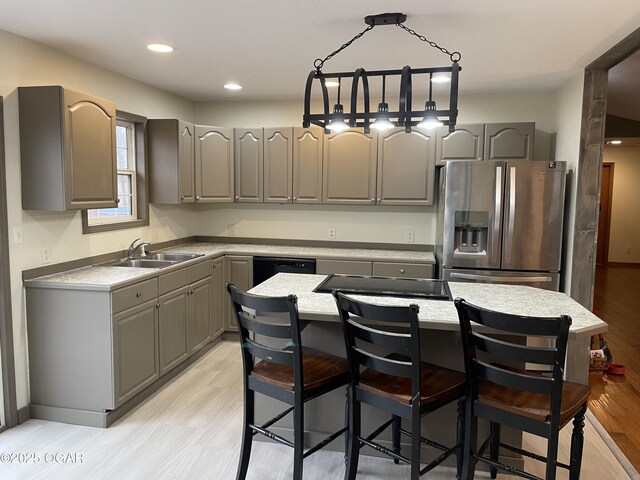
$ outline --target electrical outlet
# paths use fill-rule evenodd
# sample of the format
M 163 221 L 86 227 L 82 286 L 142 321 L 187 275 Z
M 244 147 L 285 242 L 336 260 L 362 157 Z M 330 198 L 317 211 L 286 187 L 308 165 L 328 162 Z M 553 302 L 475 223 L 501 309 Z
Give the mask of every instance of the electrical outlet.
M 629 254 L 631 254 L 631 247 L 627 247 L 626 249 L 626 253 Z
M 50 262 L 51 253 L 50 251 L 50 247 L 48 246 L 43 246 L 41 250 L 42 263 L 45 264 Z
M 23 242 L 23 232 L 22 227 L 21 225 L 17 225 L 13 227 L 13 243 L 16 244 L 22 244 Z
M 236 235 L 235 226 L 235 224 L 228 224 L 228 236 L 230 236 L 232 237 Z
M 408 229 L 406 232 L 406 243 L 415 243 L 415 230 L 411 229 Z
M 335 239 L 336 237 L 336 231 L 334 227 L 331 227 L 330 226 L 328 236 L 329 234 L 329 239 Z

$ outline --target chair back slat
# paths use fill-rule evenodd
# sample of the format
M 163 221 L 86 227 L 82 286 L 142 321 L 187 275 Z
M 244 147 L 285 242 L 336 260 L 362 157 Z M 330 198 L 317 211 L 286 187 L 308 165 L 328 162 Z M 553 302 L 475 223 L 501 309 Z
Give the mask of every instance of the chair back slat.
M 232 284 L 227 284 L 227 289 L 231 297 L 232 301 L 241 305 L 246 308 L 254 311 L 258 311 L 266 313 L 284 313 L 290 311 L 290 300 L 296 296 L 280 297 L 267 297 L 250 294 L 240 291 Z M 229 288 L 230 285 L 234 288 Z
M 471 340 L 471 344 L 476 348 L 491 355 L 507 358 L 517 362 L 534 363 L 544 365 L 553 365 L 556 359 L 557 350 L 553 348 L 537 347 L 518 345 L 505 341 L 493 338 L 487 336 L 476 332 L 472 332 Z
M 410 351 L 411 335 L 407 333 L 398 333 L 379 330 L 369 326 L 361 324 L 349 318 L 348 323 L 351 328 L 352 326 L 352 334 L 357 338 L 376 345 L 393 349 L 397 351 L 404 351 L 408 355 Z
M 353 348 L 352 355 L 357 363 L 365 367 L 390 375 L 411 378 L 412 374 L 412 365 L 410 361 L 405 361 L 389 358 L 380 357 L 356 347 Z
M 239 321 L 243 328 L 247 329 L 249 332 L 253 332 L 258 334 L 275 338 L 279 338 L 290 339 L 292 335 L 291 325 L 274 323 L 269 322 L 265 320 L 258 321 L 245 312 L 242 311 L 237 313 Z
M 252 356 L 275 363 L 283 365 L 292 366 L 294 362 L 293 351 L 291 351 L 276 349 L 259 344 L 249 339 L 245 339 L 242 344 L 243 349 L 247 350 Z
M 471 321 L 496 330 L 507 331 L 513 334 L 537 336 L 553 336 L 558 334 L 561 321 L 560 317 L 532 317 L 508 314 L 479 308 L 477 309 L 468 309 L 466 313 Z
M 551 395 L 554 384 L 553 378 L 543 376 L 535 374 L 526 374 L 524 371 L 520 372 L 513 371 L 499 366 L 489 364 L 475 360 L 473 366 L 473 370 L 476 375 L 496 384 L 520 390 L 525 390 L 529 392 Z

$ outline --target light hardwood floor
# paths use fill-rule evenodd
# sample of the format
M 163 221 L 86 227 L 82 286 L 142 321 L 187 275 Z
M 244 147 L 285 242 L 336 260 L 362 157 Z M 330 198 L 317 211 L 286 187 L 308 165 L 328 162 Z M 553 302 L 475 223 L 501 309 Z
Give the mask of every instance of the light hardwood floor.
M 31 420 L 0 435 L 0 452 L 37 453 L 42 457 L 47 453 L 82 454 L 82 463 L 72 464 L 55 463 L 23 464 L 0 463 L 0 479 L 123 480 L 203 479 L 224 480 L 235 478 L 242 417 L 241 365 L 239 345 L 233 342 L 223 342 L 172 382 L 132 412 L 108 429 L 90 428 L 36 420 Z M 621 480 L 630 478 L 588 421 L 585 428 L 585 446 L 582 479 Z M 292 454 L 287 447 L 256 441 L 247 478 L 254 480 L 277 480 L 292 479 Z M 305 460 L 304 479 L 333 480 L 343 478 L 344 464 L 341 453 L 322 451 Z M 362 457 L 358 480 L 401 480 L 409 478 L 408 468 L 386 459 Z M 440 468 L 423 478 L 436 480 L 455 479 L 455 472 L 449 468 Z M 566 427 L 562 432 L 560 458 L 567 460 L 570 430 Z M 526 436 L 524 445 L 543 453 L 544 445 L 534 437 Z M 527 468 L 542 475 L 541 465 L 536 469 L 527 461 Z M 487 474 L 478 474 L 476 478 L 488 478 Z M 559 479 L 568 478 L 562 471 Z M 501 480 L 514 478 L 500 475 Z
M 596 278 L 594 300 L 594 313 L 608 323 L 609 330 L 605 335 L 614 358 L 614 362 L 624 364 L 627 374 L 623 376 L 594 373 L 590 374 L 589 382 L 592 387 L 592 393 L 589 403 L 589 408 L 611 436 L 636 469 L 640 469 L 640 312 L 638 308 L 638 295 L 640 291 L 640 266 L 598 266 L 596 270 Z

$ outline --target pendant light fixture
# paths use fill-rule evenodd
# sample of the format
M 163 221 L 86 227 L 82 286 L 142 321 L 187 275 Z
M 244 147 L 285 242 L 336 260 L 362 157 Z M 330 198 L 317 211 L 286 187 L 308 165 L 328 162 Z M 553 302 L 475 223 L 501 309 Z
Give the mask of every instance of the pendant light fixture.
M 399 12 L 365 16 L 366 28 L 323 59 L 317 58 L 314 63 L 315 69 L 308 75 L 305 90 L 303 127 L 307 128 L 313 124 L 324 128 L 326 132 L 342 130 L 351 127 L 363 127 L 365 132 L 369 133 L 371 127 L 378 130 L 383 130 L 397 126 L 404 127 L 406 132 L 410 132 L 412 127 L 431 128 L 442 125 L 446 125 L 454 132 L 458 114 L 458 85 L 461 55 L 459 52 L 451 52 L 405 26 L 406 15 Z M 448 56 L 452 66 L 413 68 L 406 66 L 401 69 L 369 71 L 359 68 L 352 72 L 323 73 L 322 68 L 327 61 L 348 47 L 366 33 L 379 25 L 395 25 Z M 428 77 L 427 87 L 428 93 L 424 110 L 412 110 L 413 93 L 412 89 L 413 79 L 424 74 Z M 395 76 L 400 78 L 399 102 L 397 110 L 390 110 L 386 100 L 386 79 Z M 382 99 L 376 112 L 370 112 L 370 99 L 369 78 L 382 77 Z M 441 84 L 449 82 L 448 101 L 448 108 L 438 110 L 433 95 L 434 84 Z M 342 79 L 351 79 L 350 111 L 346 113 L 340 100 Z M 322 95 L 322 111 L 317 113 L 311 112 L 311 99 L 314 84 L 319 84 Z M 331 112 L 328 83 L 338 81 L 337 101 Z

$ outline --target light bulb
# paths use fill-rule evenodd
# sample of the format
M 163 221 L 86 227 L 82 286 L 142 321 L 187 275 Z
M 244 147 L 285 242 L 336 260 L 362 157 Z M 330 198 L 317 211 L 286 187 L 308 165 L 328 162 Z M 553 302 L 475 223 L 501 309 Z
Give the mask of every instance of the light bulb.
M 342 120 L 338 120 L 332 119 L 329 123 L 326 128 L 332 131 L 337 133 L 342 132 L 349 129 L 349 125 Z
M 373 128 L 379 131 L 384 131 L 389 129 L 394 128 L 394 125 L 390 122 L 388 118 L 381 118 L 377 119 L 371 124 L 371 128 Z
M 426 117 L 416 126 L 419 128 L 423 128 L 429 130 L 439 127 L 443 125 L 443 123 L 439 121 L 436 117 Z

